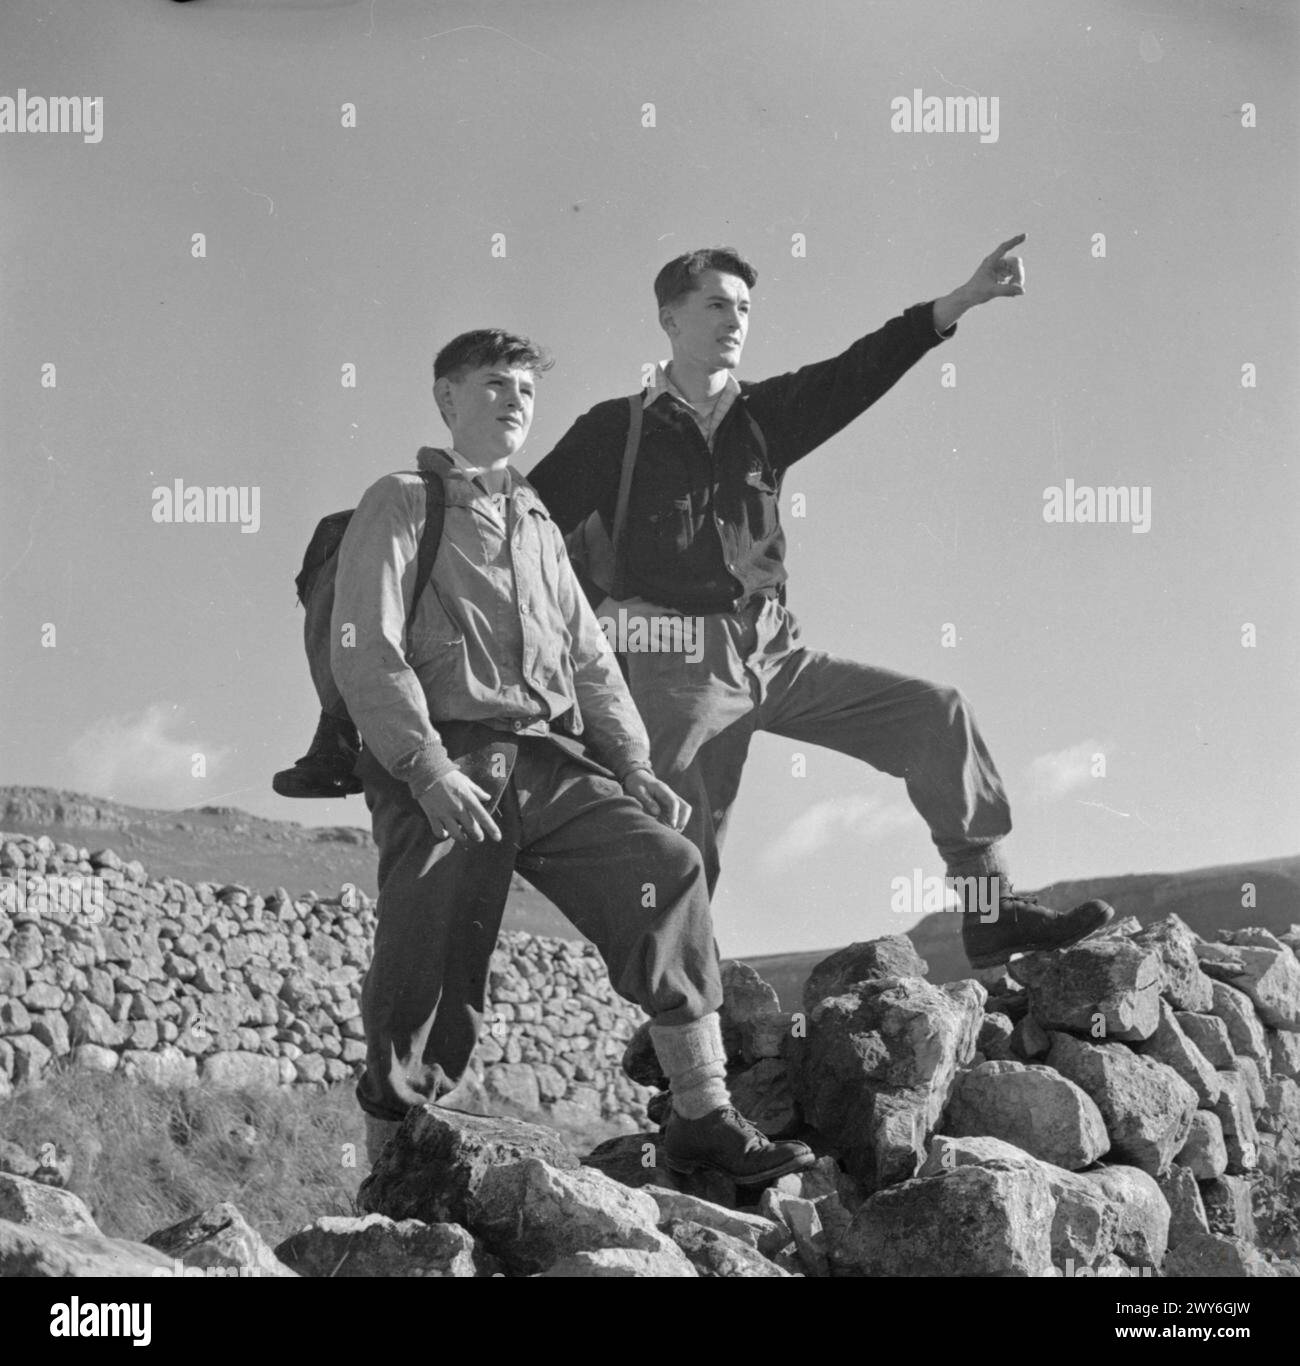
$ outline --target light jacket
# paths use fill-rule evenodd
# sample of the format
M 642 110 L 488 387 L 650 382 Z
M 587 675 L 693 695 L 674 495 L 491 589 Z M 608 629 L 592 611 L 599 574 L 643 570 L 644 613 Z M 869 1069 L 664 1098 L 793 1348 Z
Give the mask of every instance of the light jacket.
M 561 533 L 532 487 L 511 469 L 505 521 L 489 497 L 440 451 L 424 448 L 418 457 L 421 468 L 437 468 L 445 475 L 446 505 L 443 533 L 430 581 L 415 610 L 407 652 L 402 643 L 426 509 L 425 484 L 415 472 L 396 472 L 379 479 L 363 495 L 339 547 L 331 636 L 331 669 L 350 714 L 379 763 L 418 797 L 454 767 L 437 729 L 439 721 L 481 721 L 518 733 L 582 735 L 596 758 L 620 779 L 635 766 L 649 767 L 649 740 L 608 642 L 570 568 Z

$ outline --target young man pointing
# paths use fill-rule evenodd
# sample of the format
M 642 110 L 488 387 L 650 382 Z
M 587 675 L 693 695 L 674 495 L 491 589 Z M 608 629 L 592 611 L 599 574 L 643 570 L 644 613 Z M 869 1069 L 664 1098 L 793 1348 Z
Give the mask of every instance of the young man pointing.
M 1003 242 L 959 289 L 934 301 L 916 304 L 830 359 L 757 383 L 735 379 L 748 329 L 755 269 L 729 247 L 698 250 L 670 261 L 654 280 L 659 319 L 673 350 L 640 400 L 641 429 L 618 550 L 624 594 L 614 606 L 652 619 L 673 612 L 701 619 L 704 651 L 698 661 L 667 650 L 627 653 L 628 684 L 649 732 L 655 771 L 693 807 L 685 832 L 701 851 L 711 894 L 720 870 L 720 852 L 752 735 L 760 730 L 837 750 L 901 779 L 965 900 L 962 924 L 964 951 L 975 968 L 1005 963 L 1012 954 L 1063 947 L 1104 926 L 1114 911 L 1099 901 L 1060 913 L 1013 892 L 997 845 L 1012 827 L 1004 788 L 964 695 L 955 688 L 808 649 L 784 600 L 784 539 L 778 508 L 781 483 L 788 469 L 845 427 L 885 393 L 922 357 L 952 336 L 962 313 L 993 298 L 1023 295 L 1023 264 L 1009 253 L 1023 238 Z M 616 399 L 598 404 L 576 422 L 528 476 L 566 535 L 596 514 L 607 538 L 615 540 L 622 452 L 629 440 L 629 405 Z

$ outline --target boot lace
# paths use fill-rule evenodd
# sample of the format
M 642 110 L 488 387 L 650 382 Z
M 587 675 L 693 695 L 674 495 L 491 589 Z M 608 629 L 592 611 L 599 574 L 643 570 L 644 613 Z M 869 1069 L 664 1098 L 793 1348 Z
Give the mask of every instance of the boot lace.
M 747 1153 L 768 1147 L 769 1141 L 753 1123 L 744 1116 L 733 1106 L 727 1106 L 722 1109 L 722 1119 L 746 1135 L 747 1140 L 743 1151 Z

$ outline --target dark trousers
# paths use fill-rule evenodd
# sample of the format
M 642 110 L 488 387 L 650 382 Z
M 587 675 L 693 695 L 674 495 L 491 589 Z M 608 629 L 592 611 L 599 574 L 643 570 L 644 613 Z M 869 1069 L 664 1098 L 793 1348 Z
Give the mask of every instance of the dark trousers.
M 716 1010 L 723 1000 L 703 862 L 690 841 L 651 818 L 604 769 L 582 763 L 545 735 L 510 738 L 519 748 L 494 815 L 504 839 L 466 847 L 434 838 L 428 819 L 405 783 L 394 780 L 365 749 L 355 771 L 363 783 L 379 853 L 377 925 L 373 958 L 362 987 L 362 1014 L 367 1046 L 366 1069 L 356 1089 L 361 1108 L 377 1118 L 393 1119 L 452 1090 L 468 1067 L 481 1030 L 489 966 L 514 869 L 551 900 L 599 950 L 616 991 L 663 1025 L 684 1024 Z

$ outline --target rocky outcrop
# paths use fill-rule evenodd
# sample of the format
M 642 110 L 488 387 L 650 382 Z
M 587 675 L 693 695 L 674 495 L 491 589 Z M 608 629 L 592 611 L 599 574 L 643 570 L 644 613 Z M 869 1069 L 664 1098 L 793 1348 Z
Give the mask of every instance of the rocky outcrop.
M 1145 929 L 1122 923 L 1101 939 L 1013 963 L 1010 970 L 936 987 L 904 938 L 852 945 L 815 966 L 795 1012 L 747 965 L 726 965 L 722 1016 L 730 1087 L 737 1105 L 768 1133 L 799 1136 L 815 1150 L 817 1165 L 746 1193 L 718 1174 L 675 1177 L 645 1116 L 667 1111 L 662 1077 L 636 1013 L 618 1009 L 596 957 L 571 945 L 505 937 L 492 964 L 492 1011 L 479 1051 L 477 1093 L 488 1109 L 537 1108 L 544 1117 L 623 1114 L 630 1129 L 580 1159 L 547 1124 L 426 1105 L 409 1112 L 360 1188 L 357 1215 L 321 1217 L 270 1248 L 232 1204 L 217 1204 L 136 1244 L 106 1237 L 60 1172 L 0 1142 L 0 1275 L 670 1276 L 675 1277 L 1274 1275 L 1285 1265 L 1260 1252 L 1271 1213 L 1259 1191 L 1300 1173 L 1300 987 L 1291 939 L 1239 929 L 1220 945 L 1206 945 L 1175 917 Z M 362 1046 L 355 1004 L 371 908 L 256 898 L 245 889 L 151 881 L 105 852 L 78 862 L 114 875 L 99 922 L 10 910 L 0 921 L 0 1078 L 31 1083 L 57 1058 L 126 1075 L 236 1086 L 330 1083 L 352 1075 L 342 1044 Z M 0 860 L 38 875 L 66 856 L 58 846 L 7 842 Z M 325 1019 L 336 1025 L 337 1056 L 325 1047 Z

